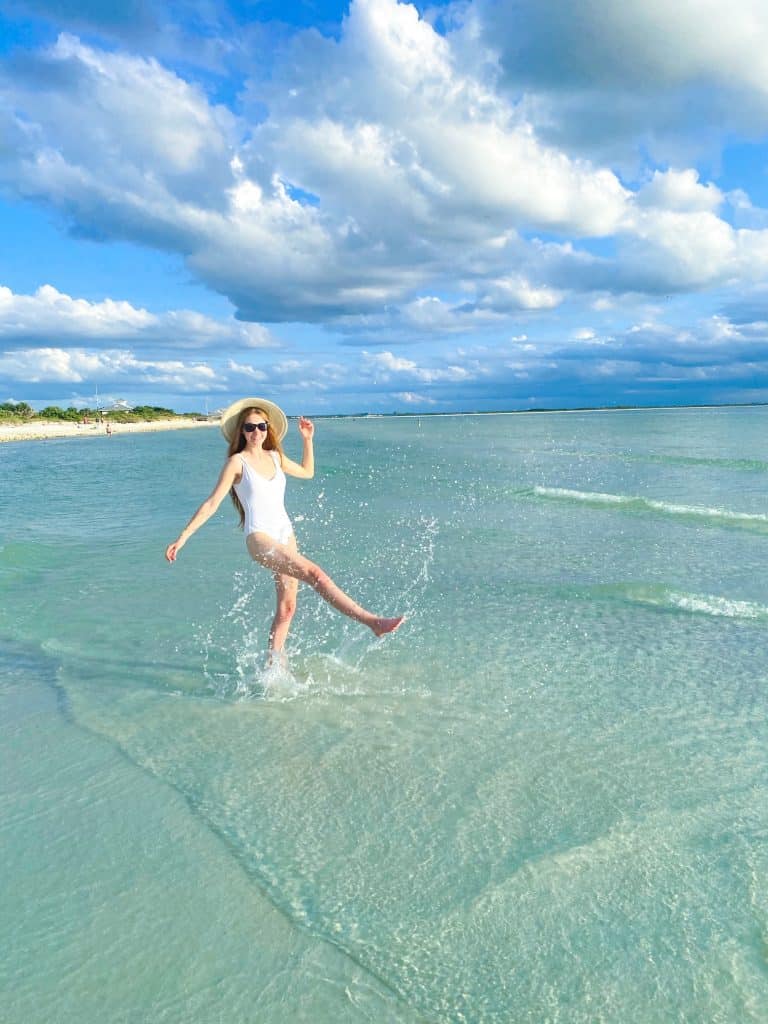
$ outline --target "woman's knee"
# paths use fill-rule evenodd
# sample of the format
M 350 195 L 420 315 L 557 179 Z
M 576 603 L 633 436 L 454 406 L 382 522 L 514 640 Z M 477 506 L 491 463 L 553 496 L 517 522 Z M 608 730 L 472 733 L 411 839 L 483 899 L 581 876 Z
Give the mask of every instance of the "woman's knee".
M 289 595 L 279 599 L 277 607 L 277 619 L 280 621 L 288 621 L 292 619 L 296 610 L 296 599 L 295 595 Z

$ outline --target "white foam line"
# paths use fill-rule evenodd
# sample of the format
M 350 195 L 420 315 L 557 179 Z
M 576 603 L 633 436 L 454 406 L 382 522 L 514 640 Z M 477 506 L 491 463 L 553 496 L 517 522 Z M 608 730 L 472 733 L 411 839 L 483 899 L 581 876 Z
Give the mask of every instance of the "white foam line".
M 666 596 L 669 603 L 673 606 L 685 611 L 697 612 L 719 617 L 754 619 L 763 619 L 768 618 L 768 608 L 751 602 L 709 595 L 696 595 L 670 591 Z
M 694 594 L 665 587 L 648 587 L 641 585 L 627 584 L 616 587 L 615 592 L 634 603 L 663 609 L 705 614 L 710 616 L 752 620 L 768 620 L 768 607 L 754 602 L 707 594 Z M 609 587 L 607 593 L 614 589 Z
M 598 492 L 585 492 L 563 488 L 555 488 L 535 486 L 533 491 L 536 495 L 545 497 L 564 498 L 572 500 L 585 501 L 612 504 L 623 504 L 638 500 L 631 497 Z
M 639 505 L 657 511 L 673 515 L 695 516 L 712 519 L 740 522 L 768 523 L 768 516 L 764 513 L 743 513 L 726 509 L 676 504 L 637 496 L 617 495 L 599 492 L 586 492 L 562 488 L 555 488 L 536 486 L 533 492 L 538 496 L 550 498 L 559 498 L 597 504 L 616 505 Z
M 638 499 L 653 509 L 674 514 L 687 515 L 696 515 L 711 518 L 720 518 L 738 521 L 768 522 L 768 515 L 761 513 L 746 513 L 736 512 L 732 510 L 673 504 L 649 499 Z

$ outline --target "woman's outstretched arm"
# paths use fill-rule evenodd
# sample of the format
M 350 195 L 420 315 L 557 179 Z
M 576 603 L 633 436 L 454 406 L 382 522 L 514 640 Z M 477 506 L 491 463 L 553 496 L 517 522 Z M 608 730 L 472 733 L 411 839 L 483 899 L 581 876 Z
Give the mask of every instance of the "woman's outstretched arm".
M 299 430 L 304 441 L 302 461 L 300 465 L 286 456 L 282 457 L 282 468 L 287 475 L 310 480 L 314 475 L 314 461 L 313 444 L 314 424 L 308 419 L 302 416 L 299 420 Z
M 195 532 L 215 513 L 241 471 L 239 458 L 233 454 L 228 460 L 224 466 L 214 489 L 207 499 L 202 503 L 175 541 L 168 546 L 164 555 L 169 562 L 175 561 L 178 552 Z

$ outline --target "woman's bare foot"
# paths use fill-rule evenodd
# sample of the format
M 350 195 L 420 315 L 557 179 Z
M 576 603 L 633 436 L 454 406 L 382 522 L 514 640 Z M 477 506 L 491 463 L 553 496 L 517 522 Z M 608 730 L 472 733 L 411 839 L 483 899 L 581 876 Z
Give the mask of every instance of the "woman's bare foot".
M 395 631 L 402 623 L 405 619 L 405 615 L 393 618 L 377 618 L 370 627 L 377 637 Z

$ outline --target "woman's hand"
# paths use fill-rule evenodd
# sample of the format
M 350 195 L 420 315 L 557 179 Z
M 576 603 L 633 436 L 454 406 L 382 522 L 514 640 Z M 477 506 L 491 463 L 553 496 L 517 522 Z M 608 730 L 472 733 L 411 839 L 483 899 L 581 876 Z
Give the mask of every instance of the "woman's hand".
M 183 547 L 184 541 L 177 539 L 167 547 L 165 554 L 166 560 L 173 563 L 176 559 L 178 551 Z
M 311 420 L 310 420 L 302 416 L 299 419 L 298 428 L 304 440 L 312 440 L 315 428 Z

